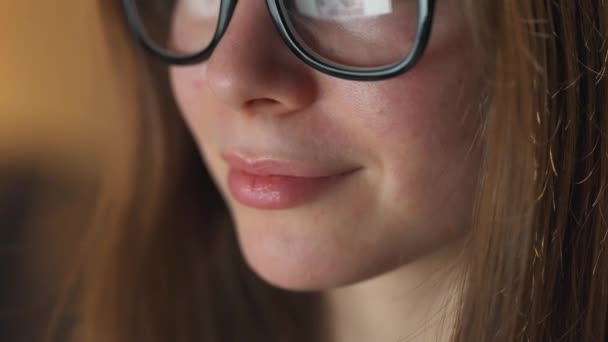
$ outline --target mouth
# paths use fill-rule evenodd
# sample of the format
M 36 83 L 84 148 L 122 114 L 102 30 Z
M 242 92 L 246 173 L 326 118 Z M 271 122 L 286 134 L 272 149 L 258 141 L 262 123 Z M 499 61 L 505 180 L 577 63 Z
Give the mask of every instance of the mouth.
M 346 180 L 360 169 L 352 167 L 347 168 L 325 167 L 312 163 L 308 163 L 300 161 L 271 159 L 267 158 L 246 159 L 234 154 L 223 154 L 222 156 L 229 166 L 227 177 L 229 190 L 232 197 L 241 204 L 256 209 L 276 210 L 293 208 L 308 203 Z

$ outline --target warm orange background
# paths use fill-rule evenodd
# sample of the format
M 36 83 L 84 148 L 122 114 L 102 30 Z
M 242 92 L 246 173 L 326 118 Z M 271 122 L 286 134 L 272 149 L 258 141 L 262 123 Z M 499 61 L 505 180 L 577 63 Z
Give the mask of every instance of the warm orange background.
M 47 160 L 69 160 L 70 165 L 88 165 L 89 160 L 95 153 L 90 152 L 99 144 L 107 117 L 104 118 L 103 105 L 100 100 L 104 87 L 98 76 L 105 73 L 101 62 L 100 27 L 93 0 L 20 0 L 16 1 L 3 1 L 0 5 L 0 83 L 0 163 L 31 158 L 43 158 Z
M 33 272 L 44 279 L 45 289 L 51 291 L 48 280 L 59 267 L 51 266 L 74 258 L 71 246 L 78 246 L 71 240 L 87 227 L 90 211 L 97 199 L 93 190 L 100 168 L 102 151 L 108 150 L 107 142 L 116 140 L 109 127 L 116 127 L 118 110 L 108 102 L 110 90 L 108 52 L 102 43 L 101 24 L 93 0 L 0 0 L 0 203 L 11 204 L 22 198 L 21 209 L 27 210 L 27 217 L 13 220 L 0 217 L 0 228 L 13 228 L 27 233 L 28 240 L 39 244 L 40 248 L 26 249 L 36 251 L 36 269 L 46 272 Z M 19 183 L 20 179 L 27 186 L 9 191 L 1 190 Z M 52 250 L 49 255 L 41 251 L 45 248 Z

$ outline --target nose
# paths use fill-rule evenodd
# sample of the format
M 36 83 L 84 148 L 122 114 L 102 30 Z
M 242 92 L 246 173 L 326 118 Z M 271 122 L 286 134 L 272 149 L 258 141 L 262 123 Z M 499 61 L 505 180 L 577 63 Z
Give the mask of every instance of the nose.
M 284 114 L 302 109 L 314 102 L 317 90 L 314 71 L 298 59 L 281 40 L 263 1 L 241 1 L 237 6 L 226 32 L 210 58 L 206 62 L 206 78 L 208 86 L 217 98 L 231 109 L 252 114 Z

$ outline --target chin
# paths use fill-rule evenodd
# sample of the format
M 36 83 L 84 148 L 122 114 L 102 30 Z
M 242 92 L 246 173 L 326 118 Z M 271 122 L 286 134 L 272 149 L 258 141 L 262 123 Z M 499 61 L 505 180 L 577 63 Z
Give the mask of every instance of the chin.
M 385 248 L 365 250 L 361 248 L 357 251 L 350 247 L 339 248 L 329 236 L 312 232 L 307 232 L 303 229 L 277 229 L 277 227 L 263 227 L 237 226 L 239 244 L 244 258 L 247 264 L 254 273 L 267 283 L 275 287 L 291 291 L 320 291 L 349 285 L 366 280 L 399 267 L 409 261 L 402 255 L 390 255 Z
M 245 260 L 253 272 L 264 281 L 272 286 L 288 291 L 299 292 L 305 292 L 322 291 L 349 285 L 371 278 L 375 275 L 374 273 L 364 274 L 344 268 L 338 268 L 334 270 L 327 265 L 336 263 L 325 259 L 319 263 L 312 260 L 299 260 L 299 262 L 275 260 L 270 260 L 262 256 L 246 253 Z

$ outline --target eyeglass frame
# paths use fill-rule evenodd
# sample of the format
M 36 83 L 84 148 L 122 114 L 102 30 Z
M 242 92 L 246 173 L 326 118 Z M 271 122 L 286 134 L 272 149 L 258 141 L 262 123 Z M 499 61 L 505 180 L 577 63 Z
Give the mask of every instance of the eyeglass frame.
M 391 78 L 410 70 L 419 60 L 427 47 L 430 36 L 434 14 L 435 0 L 418 0 L 418 17 L 417 30 L 413 47 L 407 56 L 400 61 L 387 66 L 377 67 L 340 67 L 321 60 L 320 56 L 315 56 L 304 47 L 289 29 L 288 20 L 280 9 L 279 0 L 266 0 L 267 7 L 273 22 L 283 41 L 297 57 L 311 67 L 328 75 L 344 79 L 359 81 L 376 81 Z M 185 56 L 178 56 L 169 52 L 155 44 L 147 35 L 140 21 L 135 0 L 122 0 L 122 5 L 128 27 L 139 43 L 149 52 L 159 57 L 167 63 L 174 65 L 190 65 L 199 63 L 208 59 L 219 43 L 226 31 L 235 10 L 238 0 L 221 0 L 219 17 L 214 36 L 210 44 L 204 50 Z

